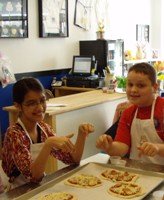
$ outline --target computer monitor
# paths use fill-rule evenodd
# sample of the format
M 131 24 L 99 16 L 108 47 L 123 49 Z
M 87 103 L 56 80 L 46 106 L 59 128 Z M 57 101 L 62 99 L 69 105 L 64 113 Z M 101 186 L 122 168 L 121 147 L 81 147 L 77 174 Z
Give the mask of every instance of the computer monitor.
M 93 67 L 94 58 L 93 56 L 73 56 L 73 61 L 72 74 L 74 75 L 85 76 L 89 76 L 91 75 L 92 65 Z

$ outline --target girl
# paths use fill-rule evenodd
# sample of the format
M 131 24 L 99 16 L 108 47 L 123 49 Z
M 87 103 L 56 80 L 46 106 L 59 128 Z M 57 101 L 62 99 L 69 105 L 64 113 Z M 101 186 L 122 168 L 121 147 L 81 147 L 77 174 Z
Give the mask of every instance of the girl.
M 4 188 L 1 177 L 0 178 L 0 193 L 4 192 Z
M 24 78 L 15 83 L 13 87 L 13 100 L 15 105 L 19 111 L 19 117 L 16 123 L 8 128 L 4 141 L 3 145 L 2 156 L 2 166 L 5 172 L 9 178 L 12 188 L 16 187 L 26 182 L 37 182 L 41 181 L 44 175 L 45 168 L 48 158 L 50 154 L 67 164 L 72 164 L 79 163 L 83 152 L 86 136 L 90 133 L 94 131 L 94 127 L 90 123 L 81 124 L 79 127 L 77 139 L 75 144 L 72 143 L 70 139 L 74 134 L 70 134 L 65 136 L 59 136 L 55 135 L 52 129 L 43 121 L 46 109 L 46 98 L 44 93 L 44 89 L 40 82 L 36 79 L 32 78 Z

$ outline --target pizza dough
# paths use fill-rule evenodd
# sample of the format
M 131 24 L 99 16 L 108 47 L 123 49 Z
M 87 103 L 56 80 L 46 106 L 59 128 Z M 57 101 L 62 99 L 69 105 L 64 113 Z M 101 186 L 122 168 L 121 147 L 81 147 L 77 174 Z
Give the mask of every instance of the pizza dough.
M 114 196 L 123 198 L 128 199 L 143 195 L 144 193 L 142 188 L 140 188 L 142 187 L 138 185 L 133 183 L 127 183 L 119 182 L 112 186 L 108 189 L 108 193 Z
M 111 180 L 113 182 L 123 182 L 128 183 L 135 182 L 138 178 L 139 176 L 136 174 L 130 173 L 126 171 L 121 171 L 113 169 L 108 169 L 106 170 L 101 173 L 101 177 L 107 180 Z
M 74 195 L 66 192 L 58 192 L 54 193 L 48 194 L 38 198 L 38 200 L 78 200 Z
M 77 187 L 88 188 L 92 188 L 97 187 L 101 185 L 102 185 L 102 181 L 97 177 L 92 175 L 84 174 L 78 174 L 76 175 L 75 175 L 71 177 L 66 180 L 65 184 Z

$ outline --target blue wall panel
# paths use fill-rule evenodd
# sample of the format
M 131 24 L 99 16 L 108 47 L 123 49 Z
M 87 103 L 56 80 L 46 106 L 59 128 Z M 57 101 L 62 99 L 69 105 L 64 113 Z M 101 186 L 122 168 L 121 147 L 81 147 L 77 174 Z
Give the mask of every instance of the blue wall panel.
M 3 107 L 9 106 L 13 105 L 12 96 L 12 90 L 13 84 L 9 85 L 4 88 L 0 85 L 0 126 L 1 130 L 0 133 L 2 134 L 2 138 L 3 137 L 9 124 L 8 116 L 8 112 L 2 110 Z M 54 76 L 59 80 L 64 76 L 67 74 L 68 70 L 59 70 L 57 73 L 57 71 L 51 75 L 44 75 L 44 73 L 43 73 L 37 77 L 38 76 L 34 76 L 39 79 L 42 84 L 43 84 L 44 88 L 49 89 L 51 89 L 51 83 Z M 19 80 L 19 79 L 20 78 L 16 79 Z
M 4 134 L 4 132 L 5 132 L 8 125 L 8 114 L 7 112 L 2 110 L 3 107 L 12 105 L 12 89 L 13 85 L 9 85 L 4 88 L 0 87 L 0 119 L 1 129 L 1 133 Z

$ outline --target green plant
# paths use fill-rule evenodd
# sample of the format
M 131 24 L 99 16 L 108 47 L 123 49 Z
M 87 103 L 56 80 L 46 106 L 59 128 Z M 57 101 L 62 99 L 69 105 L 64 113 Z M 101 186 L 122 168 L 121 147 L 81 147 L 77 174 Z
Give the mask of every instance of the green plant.
M 116 77 L 117 83 L 117 88 L 126 88 L 126 77 L 120 76 L 122 77 Z
M 161 81 L 164 80 L 164 72 L 158 72 L 157 75 L 157 79 Z

